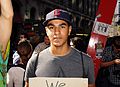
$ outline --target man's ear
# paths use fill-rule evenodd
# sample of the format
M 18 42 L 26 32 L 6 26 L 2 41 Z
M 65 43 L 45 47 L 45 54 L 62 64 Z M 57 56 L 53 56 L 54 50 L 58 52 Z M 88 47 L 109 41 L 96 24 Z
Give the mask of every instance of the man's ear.
M 70 35 L 72 30 L 72 26 L 69 26 L 69 31 L 68 35 Z
M 48 37 L 48 29 L 49 28 L 45 27 L 46 33 Z

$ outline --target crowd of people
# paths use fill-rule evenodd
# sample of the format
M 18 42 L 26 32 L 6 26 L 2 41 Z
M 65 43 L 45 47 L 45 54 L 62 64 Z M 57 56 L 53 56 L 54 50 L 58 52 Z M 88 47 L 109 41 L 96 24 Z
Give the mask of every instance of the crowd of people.
M 0 32 L 2 32 L 0 35 L 0 87 L 29 87 L 29 78 L 38 77 L 73 77 L 88 78 L 88 87 L 104 87 L 120 87 L 120 36 L 115 36 L 109 45 L 109 47 L 107 43 L 105 48 L 103 51 L 101 59 L 101 63 L 100 68 L 105 68 L 107 71 L 107 75 L 105 78 L 104 85 L 101 86 L 100 79 L 96 81 L 96 79 L 94 73 L 94 64 L 92 58 L 86 53 L 83 41 L 80 39 L 73 44 L 77 44 L 74 47 L 70 46 L 70 39 L 69 37 L 71 33 L 72 29 L 71 17 L 71 13 L 68 12 L 62 9 L 55 9 L 50 12 L 46 15 L 45 21 L 43 23 L 46 33 L 44 37 L 44 41 L 42 43 L 38 43 L 34 45 L 31 42 L 27 37 L 26 34 L 21 33 L 19 37 L 19 40 L 16 46 L 16 49 L 13 54 L 13 60 L 12 65 L 7 71 L 7 66 L 9 57 L 10 45 L 10 38 L 12 30 L 13 9 L 12 6 L 11 0 L 0 0 Z

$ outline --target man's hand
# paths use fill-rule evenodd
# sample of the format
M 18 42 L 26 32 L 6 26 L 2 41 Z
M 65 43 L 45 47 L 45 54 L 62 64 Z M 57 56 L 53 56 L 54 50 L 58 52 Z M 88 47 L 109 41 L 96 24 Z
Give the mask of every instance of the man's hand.
M 115 59 L 114 62 L 116 64 L 120 64 L 120 59 Z

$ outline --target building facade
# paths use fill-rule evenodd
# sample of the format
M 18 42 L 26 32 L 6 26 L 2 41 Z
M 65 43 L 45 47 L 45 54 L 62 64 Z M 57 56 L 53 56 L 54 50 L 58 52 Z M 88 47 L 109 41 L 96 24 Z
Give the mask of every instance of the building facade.
M 120 0 L 117 0 L 117 2 L 114 14 L 111 26 L 109 30 L 109 37 L 117 36 L 120 35 Z
M 16 17 L 16 21 L 22 20 L 22 22 L 25 22 L 27 18 L 28 21 L 29 19 L 43 21 L 45 17 L 46 14 L 53 9 L 57 8 L 61 8 L 66 10 L 72 13 L 72 15 L 73 21 L 72 19 L 73 25 L 73 31 L 74 29 L 73 33 L 90 34 L 91 30 L 96 14 L 96 13 L 99 3 L 100 0 L 13 0 L 15 4 L 16 3 L 20 2 L 19 6 L 19 11 L 20 9 L 19 14 L 20 14 L 19 17 Z M 16 16 L 18 16 L 17 14 Z

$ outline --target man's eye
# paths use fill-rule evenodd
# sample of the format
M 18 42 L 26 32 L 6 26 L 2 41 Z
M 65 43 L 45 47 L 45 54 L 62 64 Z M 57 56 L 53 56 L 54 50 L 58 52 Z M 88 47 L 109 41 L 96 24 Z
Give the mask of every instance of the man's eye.
M 61 25 L 60 28 L 65 28 L 65 26 L 63 25 Z
M 54 29 L 54 27 L 52 26 L 48 26 L 49 29 Z

